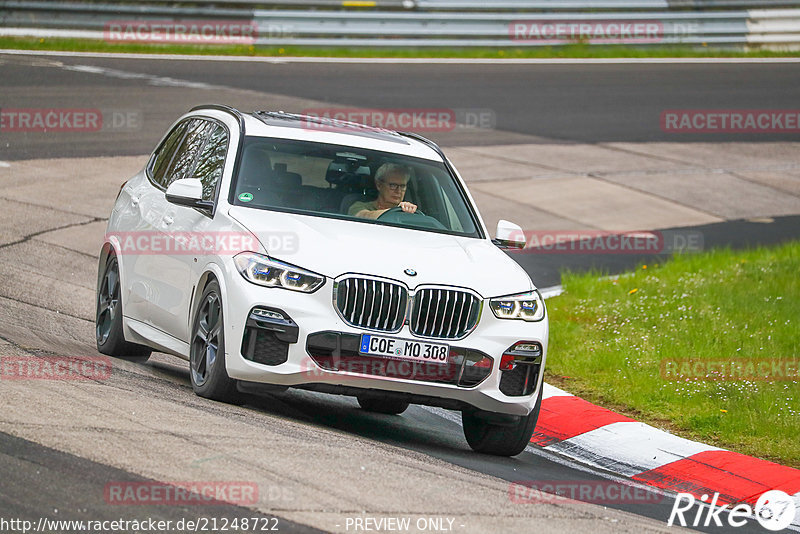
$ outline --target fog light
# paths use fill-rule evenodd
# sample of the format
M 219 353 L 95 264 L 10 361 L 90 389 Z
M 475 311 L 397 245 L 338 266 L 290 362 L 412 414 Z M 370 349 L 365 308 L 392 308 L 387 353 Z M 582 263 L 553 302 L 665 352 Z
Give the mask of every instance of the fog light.
M 537 342 L 518 342 L 507 351 L 509 353 L 517 353 L 523 355 L 534 355 L 536 356 L 541 355 L 541 345 Z
M 252 314 L 263 317 L 271 319 L 280 320 L 285 320 L 285 317 L 280 313 L 275 311 L 262 309 L 256 307 L 252 312 Z
M 542 349 L 540 342 L 519 341 L 513 345 L 503 353 L 499 367 L 501 371 L 511 371 L 519 364 L 537 364 L 541 363 Z

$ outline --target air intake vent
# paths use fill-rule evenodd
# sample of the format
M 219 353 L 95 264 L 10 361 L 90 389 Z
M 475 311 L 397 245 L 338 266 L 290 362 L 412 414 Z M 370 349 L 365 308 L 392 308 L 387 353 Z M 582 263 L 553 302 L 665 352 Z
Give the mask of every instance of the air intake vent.
M 469 333 L 477 324 L 480 312 L 480 300 L 472 294 L 463 291 L 447 289 L 432 288 L 419 290 L 414 294 L 410 322 L 410 328 L 413 333 L 422 337 L 456 339 L 463 337 Z
M 407 289 L 402 285 L 376 279 L 355 277 L 345 279 L 337 283 L 335 288 L 336 294 L 336 305 L 341 315 L 346 322 L 353 326 L 388 332 L 398 332 L 402 327 L 406 312 L 408 297 Z

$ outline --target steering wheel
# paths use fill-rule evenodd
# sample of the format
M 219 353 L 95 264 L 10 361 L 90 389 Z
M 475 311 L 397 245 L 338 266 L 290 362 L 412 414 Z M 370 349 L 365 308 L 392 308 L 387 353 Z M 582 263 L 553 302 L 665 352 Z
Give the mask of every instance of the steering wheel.
M 448 230 L 441 222 L 434 218 L 426 215 L 419 210 L 413 213 L 406 212 L 398 206 L 388 210 L 379 216 L 376 220 L 392 224 L 399 224 L 410 227 L 444 230 Z
M 396 206 L 389 209 L 379 216 L 376 220 L 379 220 L 388 215 L 393 214 L 402 213 L 406 213 L 409 215 L 417 215 L 426 216 L 422 211 L 418 209 L 413 213 L 405 212 L 400 206 Z

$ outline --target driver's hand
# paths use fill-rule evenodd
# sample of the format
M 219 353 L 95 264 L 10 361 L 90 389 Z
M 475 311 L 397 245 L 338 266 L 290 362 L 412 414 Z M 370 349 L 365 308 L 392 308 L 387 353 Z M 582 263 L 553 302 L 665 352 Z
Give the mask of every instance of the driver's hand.
M 404 201 L 399 204 L 399 206 L 404 212 L 411 213 L 415 213 L 417 209 L 417 205 L 414 204 L 410 202 Z

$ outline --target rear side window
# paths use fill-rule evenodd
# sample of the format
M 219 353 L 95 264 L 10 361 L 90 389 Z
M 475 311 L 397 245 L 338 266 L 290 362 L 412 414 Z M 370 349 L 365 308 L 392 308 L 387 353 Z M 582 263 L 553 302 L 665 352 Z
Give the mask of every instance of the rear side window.
M 202 148 L 206 138 L 207 132 L 215 126 L 208 121 L 197 119 L 190 122 L 184 139 L 174 156 L 173 161 L 165 181 L 167 186 L 175 180 L 189 177 L 194 165 L 196 157 Z
M 176 150 L 186 131 L 188 121 L 184 121 L 175 127 L 157 150 L 154 156 L 151 166 L 151 177 L 156 184 L 164 188 L 167 188 L 167 169 L 169 168 Z
M 222 175 L 228 146 L 228 135 L 226 129 L 219 125 L 212 125 L 212 129 L 203 148 L 192 176 L 194 178 L 200 179 L 203 184 L 203 200 L 213 201 L 215 198 L 215 192 L 220 179 Z

